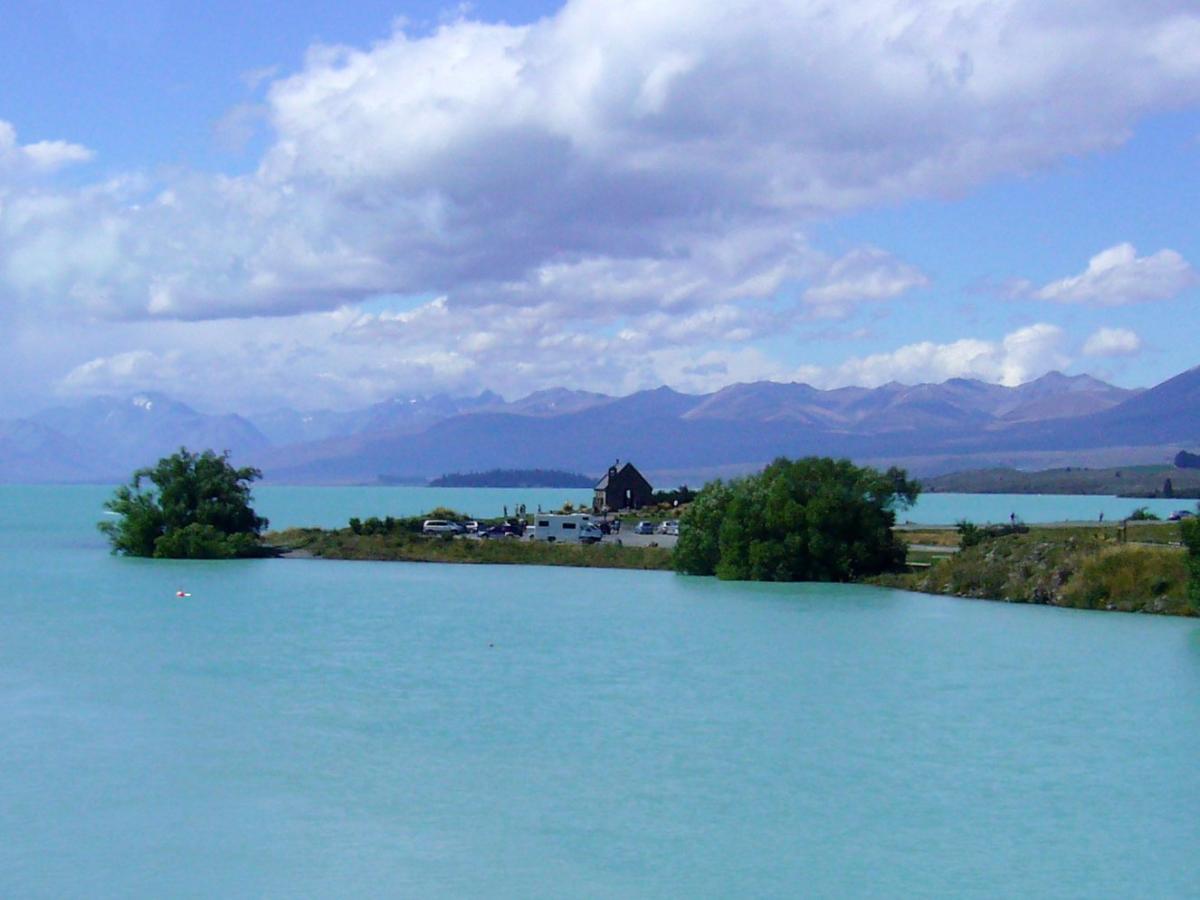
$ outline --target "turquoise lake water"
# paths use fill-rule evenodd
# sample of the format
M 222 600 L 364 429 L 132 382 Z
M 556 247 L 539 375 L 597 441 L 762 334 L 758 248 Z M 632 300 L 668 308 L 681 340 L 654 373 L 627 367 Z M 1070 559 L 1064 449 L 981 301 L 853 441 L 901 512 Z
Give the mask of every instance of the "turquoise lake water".
M 105 489 L 0 487 L 0 897 L 493 897 L 1196 896 L 1200 878 L 1200 621 L 974 602 L 850 586 L 725 584 L 664 573 L 277 560 L 224 563 L 158 562 L 111 558 L 93 527 Z M 363 513 L 338 493 L 261 489 L 262 512 L 309 522 Z

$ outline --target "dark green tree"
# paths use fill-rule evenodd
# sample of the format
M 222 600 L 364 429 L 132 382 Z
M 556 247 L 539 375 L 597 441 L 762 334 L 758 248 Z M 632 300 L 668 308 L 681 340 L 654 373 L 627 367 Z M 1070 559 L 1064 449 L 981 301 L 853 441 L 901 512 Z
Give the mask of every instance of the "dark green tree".
M 673 554 L 674 565 L 678 571 L 690 574 L 713 575 L 720 560 L 719 538 L 721 525 L 733 493 L 733 485 L 717 480 L 705 486 L 696 496 L 680 521 L 680 535 Z
M 251 467 L 236 468 L 229 463 L 228 452 L 219 455 L 210 450 L 197 454 L 182 448 L 177 453 L 159 460 L 155 466 L 136 470 L 129 484 L 119 487 L 104 507 L 119 517 L 116 521 L 102 521 L 98 527 L 108 536 L 114 552 L 133 556 L 167 558 L 230 558 L 256 555 L 260 551 L 258 537 L 268 523 L 252 509 L 250 483 L 262 476 L 260 471 Z
M 1174 465 L 1178 468 L 1200 468 L 1200 454 L 1195 454 L 1185 451 L 1181 451 L 1174 457 Z
M 885 472 L 856 466 L 847 460 L 813 457 L 797 460 L 777 459 L 759 474 L 729 482 L 706 485 L 683 517 L 675 557 L 676 570 L 690 574 L 715 574 L 721 579 L 775 581 L 843 581 L 899 567 L 905 559 L 905 545 L 894 536 L 895 510 L 913 504 L 921 488 L 895 467 Z
M 1180 528 L 1182 539 L 1188 554 L 1188 567 L 1189 575 L 1188 598 L 1193 610 L 1200 613 L 1200 518 L 1193 517 L 1185 519 L 1180 522 Z

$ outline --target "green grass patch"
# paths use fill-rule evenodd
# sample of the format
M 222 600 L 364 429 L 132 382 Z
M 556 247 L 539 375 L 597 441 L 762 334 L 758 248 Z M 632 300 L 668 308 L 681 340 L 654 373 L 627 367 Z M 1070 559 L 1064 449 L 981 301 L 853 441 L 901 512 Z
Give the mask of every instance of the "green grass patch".
M 1084 561 L 1076 574 L 1064 587 L 1063 595 L 1069 607 L 1129 611 L 1170 612 L 1183 613 L 1187 605 L 1187 572 L 1186 559 L 1183 553 L 1166 549 L 1143 547 L 1111 547 Z

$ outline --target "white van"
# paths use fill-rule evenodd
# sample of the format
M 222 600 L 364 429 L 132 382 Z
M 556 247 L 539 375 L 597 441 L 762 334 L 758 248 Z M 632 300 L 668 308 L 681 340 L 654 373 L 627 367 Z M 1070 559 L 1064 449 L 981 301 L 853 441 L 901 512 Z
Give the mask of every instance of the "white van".
M 532 540 L 587 543 L 594 543 L 602 540 L 603 534 L 599 526 L 591 521 L 591 516 L 587 514 L 556 515 L 539 514 L 534 517 L 534 525 L 532 535 Z

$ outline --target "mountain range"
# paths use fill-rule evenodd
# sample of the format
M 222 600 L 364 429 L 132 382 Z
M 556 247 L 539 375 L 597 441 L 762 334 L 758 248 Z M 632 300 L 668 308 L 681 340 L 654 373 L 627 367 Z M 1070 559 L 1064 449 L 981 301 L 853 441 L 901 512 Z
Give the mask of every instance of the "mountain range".
M 1092 464 L 1168 461 L 1178 449 L 1200 446 L 1200 370 L 1199 366 L 1148 390 L 1123 389 L 1086 375 L 1069 376 L 1054 372 L 1013 388 L 965 378 L 940 383 L 823 390 L 801 383 L 762 382 L 734 384 L 709 394 L 689 395 L 664 387 L 620 397 L 556 387 L 509 402 L 495 394 L 397 398 L 351 412 L 280 409 L 257 415 L 209 414 L 157 393 L 91 398 L 18 419 L 0 420 L 0 482 L 118 481 L 178 447 L 228 449 L 236 462 L 261 467 L 268 481 L 287 483 L 374 483 L 383 480 L 421 482 L 446 472 L 507 468 L 562 468 L 599 474 L 617 457 L 631 460 L 663 485 L 753 470 L 778 455 L 830 454 L 875 464 L 898 463 L 921 475 L 989 465 Z

